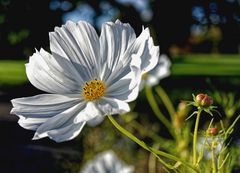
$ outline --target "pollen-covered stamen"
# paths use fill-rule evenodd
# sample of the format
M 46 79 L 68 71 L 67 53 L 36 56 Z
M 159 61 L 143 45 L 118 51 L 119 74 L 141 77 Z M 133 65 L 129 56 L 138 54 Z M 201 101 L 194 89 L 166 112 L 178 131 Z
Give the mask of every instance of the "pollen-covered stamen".
M 106 85 L 100 80 L 96 79 L 92 80 L 89 81 L 85 83 L 87 84 L 83 87 L 83 96 L 86 100 L 90 101 L 98 99 L 104 95 L 106 89 Z

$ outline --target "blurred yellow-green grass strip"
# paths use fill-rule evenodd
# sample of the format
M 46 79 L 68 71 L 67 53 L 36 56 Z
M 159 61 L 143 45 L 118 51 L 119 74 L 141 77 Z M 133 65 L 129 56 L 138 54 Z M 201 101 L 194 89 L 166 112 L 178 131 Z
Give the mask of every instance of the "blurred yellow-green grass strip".
M 23 65 L 27 62 L 23 60 L 0 60 L 0 86 L 3 85 L 18 85 L 26 82 L 27 80 L 26 74 L 25 71 L 25 65 Z
M 197 75 L 202 76 L 208 75 L 211 76 L 240 76 L 240 54 L 230 54 L 232 55 L 224 54 L 187 54 L 180 56 L 172 58 L 172 62 L 171 73 L 172 76 L 193 76 Z M 27 79 L 25 71 L 25 66 L 26 60 L 0 60 L 0 85 L 18 85 L 27 82 Z
M 185 55 L 173 58 L 173 62 L 171 70 L 171 75 L 181 75 L 179 76 L 187 75 L 185 76 L 197 75 L 206 76 L 204 75 L 215 76 L 240 76 L 240 55 L 238 54 L 188 54 L 190 55 Z

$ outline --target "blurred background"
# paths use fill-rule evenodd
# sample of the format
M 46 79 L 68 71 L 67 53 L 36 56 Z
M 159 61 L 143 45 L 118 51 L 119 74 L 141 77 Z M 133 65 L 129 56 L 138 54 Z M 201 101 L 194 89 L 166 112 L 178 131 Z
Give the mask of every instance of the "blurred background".
M 167 78 L 161 80 L 160 85 L 165 89 L 176 107 L 181 100 L 191 100 L 191 93 L 207 92 L 218 95 L 220 107 L 224 113 L 226 105 L 220 103 L 223 97 L 228 101 L 229 94 L 234 97 L 234 101 L 239 102 L 240 96 L 240 0 L 216 0 L 200 1 L 190 0 L 185 2 L 177 0 L 75 0 L 46 0 L 42 1 L 22 0 L 0 0 L 0 173 L 13 173 L 17 172 L 32 173 L 42 172 L 75 173 L 79 171 L 84 163 L 98 152 L 108 149 L 112 149 L 125 161 L 137 167 L 136 172 L 145 173 L 147 161 L 146 159 L 147 153 L 141 150 L 133 143 L 118 133 L 107 120 L 96 128 L 86 127 L 78 138 L 71 141 L 58 144 L 48 139 L 44 139 L 37 141 L 30 141 L 34 133 L 18 126 L 17 117 L 8 114 L 11 108 L 10 100 L 17 97 L 30 96 L 43 93 L 32 86 L 26 78 L 24 65 L 36 49 L 44 48 L 49 51 L 49 43 L 48 32 L 53 31 L 55 26 L 60 26 L 68 20 L 76 21 L 85 20 L 92 24 L 100 34 L 102 22 L 119 20 L 130 23 L 138 36 L 142 32 L 142 26 L 149 27 L 155 43 L 160 46 L 161 54 L 167 54 L 172 62 L 171 75 Z M 141 94 L 137 103 L 133 103 L 136 112 L 140 112 L 144 116 L 133 115 L 144 127 L 159 129 L 159 133 L 166 136 L 161 128 L 161 124 L 152 124 L 157 121 L 149 115 L 151 111 L 149 107 L 141 108 L 145 101 L 144 94 Z M 239 107 L 237 106 L 232 116 L 239 113 Z M 139 134 L 143 139 L 145 134 Z

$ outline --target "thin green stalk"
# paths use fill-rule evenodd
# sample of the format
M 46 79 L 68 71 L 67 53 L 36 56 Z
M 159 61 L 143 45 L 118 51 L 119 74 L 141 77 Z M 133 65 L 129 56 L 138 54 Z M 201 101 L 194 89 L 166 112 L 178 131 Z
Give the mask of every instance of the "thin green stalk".
M 215 160 L 216 156 L 215 151 L 214 141 L 213 139 L 211 147 L 212 153 L 212 173 L 217 173 L 216 165 Z
M 155 156 L 151 154 L 149 155 L 148 168 L 148 173 L 156 173 L 157 169 L 157 168 L 156 165 L 157 167 L 156 157 L 153 157 Z M 159 144 L 155 144 L 154 146 L 153 144 L 153 148 L 159 148 Z
M 200 172 L 194 167 L 190 164 L 179 158 L 175 156 L 164 152 L 159 150 L 157 150 L 153 148 L 151 148 L 153 152 L 155 152 L 157 154 L 172 160 L 179 162 L 185 166 L 189 168 L 198 173 Z
M 159 108 L 157 103 L 153 95 L 152 88 L 147 86 L 145 87 L 146 89 L 146 96 L 151 107 L 155 114 L 162 123 L 166 126 L 173 137 L 175 137 L 175 134 L 173 130 L 172 126 L 170 122 L 163 114 Z
M 172 160 L 175 161 L 180 162 L 185 166 L 189 168 L 198 173 L 198 172 L 192 165 L 177 157 L 170 154 L 166 153 L 162 151 L 157 150 L 151 147 L 150 147 L 144 143 L 144 142 L 140 140 L 131 133 L 125 129 L 119 124 L 116 122 L 114 118 L 110 115 L 108 115 L 108 118 L 113 125 L 123 134 L 132 140 L 144 149 L 152 153 L 155 157 L 159 158 L 158 155 Z M 168 164 L 167 167 L 169 166 Z
M 197 162 L 197 142 L 198 128 L 200 119 L 200 115 L 202 110 L 200 109 L 199 108 L 197 115 L 195 125 L 194 131 L 193 142 L 193 165 L 196 166 Z
M 163 102 L 166 107 L 166 108 L 168 111 L 170 115 L 172 120 L 173 120 L 174 114 L 175 116 L 175 112 L 176 112 L 172 103 L 170 99 L 164 89 L 159 85 L 155 88 L 157 93 Z
M 236 119 L 234 121 L 229 127 L 225 133 L 225 139 L 231 134 L 233 130 L 235 125 L 240 118 L 240 115 L 238 115 Z

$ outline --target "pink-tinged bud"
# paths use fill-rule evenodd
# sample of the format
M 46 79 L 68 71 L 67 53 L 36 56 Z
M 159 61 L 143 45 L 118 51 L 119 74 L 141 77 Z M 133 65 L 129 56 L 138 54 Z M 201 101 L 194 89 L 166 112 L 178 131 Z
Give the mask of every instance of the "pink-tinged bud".
M 207 132 L 209 135 L 216 136 L 218 133 L 218 128 L 216 127 L 211 127 L 210 129 L 209 127 Z
M 203 94 L 201 93 L 196 96 L 196 100 L 195 100 L 197 104 L 201 107 L 208 107 L 212 105 L 213 104 L 213 100 L 212 97 L 211 97 L 206 94 Z

